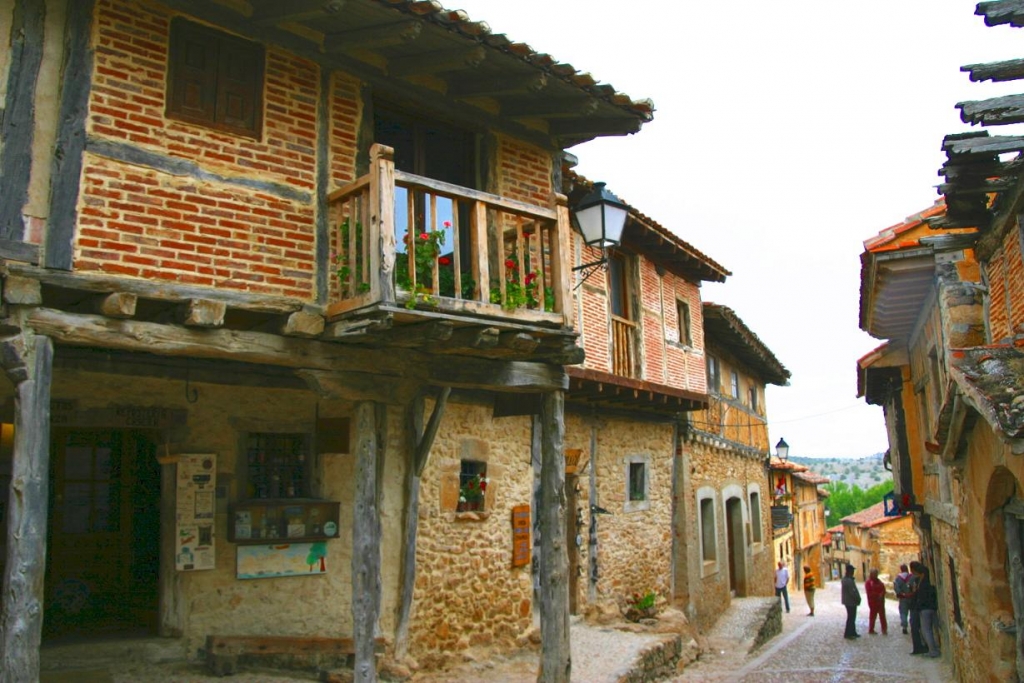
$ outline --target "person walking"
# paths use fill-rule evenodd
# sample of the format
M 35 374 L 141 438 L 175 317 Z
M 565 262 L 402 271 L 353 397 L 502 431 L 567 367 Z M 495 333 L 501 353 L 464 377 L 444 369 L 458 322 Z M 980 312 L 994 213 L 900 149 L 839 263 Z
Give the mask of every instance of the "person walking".
M 900 564 L 900 571 L 895 578 L 894 583 L 894 591 L 898 600 L 898 607 L 901 627 L 903 634 L 908 634 L 908 621 L 910 598 L 911 597 L 910 588 L 911 575 L 906 564 Z
M 920 611 L 920 631 L 928 648 L 927 655 L 933 658 L 940 657 L 940 652 L 936 640 L 935 629 L 937 625 L 937 592 L 929 577 L 929 570 L 922 564 L 920 582 L 917 588 L 917 604 Z
M 885 585 L 878 579 L 878 569 L 871 569 L 868 580 L 865 584 L 865 589 L 869 610 L 869 634 L 876 634 L 875 625 L 876 617 L 879 618 L 881 633 L 887 636 L 887 620 L 885 612 Z
M 784 603 L 786 612 L 790 613 L 790 606 L 788 594 L 788 589 L 789 573 L 788 569 L 782 561 L 778 561 L 778 567 L 775 572 L 775 588 L 776 596 L 782 596 Z
M 814 616 L 815 603 L 814 602 L 816 586 L 814 577 L 809 566 L 804 566 L 803 589 L 809 610 L 808 616 Z
M 921 611 L 919 605 L 918 591 L 925 568 L 923 564 L 917 561 L 912 561 L 909 566 L 912 574 L 910 582 L 909 615 L 910 632 L 912 639 L 912 655 L 924 654 L 928 652 L 925 644 L 922 639 L 921 624 Z
M 856 584 L 854 576 L 855 567 L 851 564 L 847 564 L 845 570 L 845 575 L 841 581 L 841 600 L 847 611 L 847 617 L 845 629 L 844 638 L 849 639 L 859 638 L 860 636 L 856 631 L 856 612 L 861 600 L 861 596 Z

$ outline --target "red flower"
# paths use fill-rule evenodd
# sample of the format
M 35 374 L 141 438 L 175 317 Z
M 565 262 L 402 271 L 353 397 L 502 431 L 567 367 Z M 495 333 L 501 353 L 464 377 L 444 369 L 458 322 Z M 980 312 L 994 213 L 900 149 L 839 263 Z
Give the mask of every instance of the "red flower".
M 430 239 L 430 235 L 425 232 L 420 234 L 419 239 L 423 241 L 426 241 Z
M 537 272 L 531 272 L 526 275 L 525 280 L 525 285 L 529 285 L 535 280 L 537 276 Z
M 451 263 L 451 259 L 447 256 L 443 256 L 438 258 L 438 263 L 443 266 L 447 266 Z
M 487 483 L 486 479 L 481 479 L 480 482 L 480 490 L 482 491 L 486 491 Z
M 515 261 L 511 259 L 507 259 L 505 262 L 505 267 L 508 269 L 512 269 L 512 270 L 516 269 L 517 265 Z
M 443 222 L 443 226 L 446 228 L 450 228 L 452 225 L 451 221 L 446 220 Z

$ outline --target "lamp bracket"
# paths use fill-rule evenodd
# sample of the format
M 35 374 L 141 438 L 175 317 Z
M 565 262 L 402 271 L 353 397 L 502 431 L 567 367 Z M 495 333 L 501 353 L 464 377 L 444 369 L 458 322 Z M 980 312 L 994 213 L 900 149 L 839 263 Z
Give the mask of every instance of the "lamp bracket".
M 579 283 L 574 288 L 574 290 L 579 288 L 589 277 L 599 270 L 605 270 L 608 261 L 607 257 L 602 257 L 600 260 L 578 266 L 573 268 L 573 272 L 582 271 L 583 275 Z

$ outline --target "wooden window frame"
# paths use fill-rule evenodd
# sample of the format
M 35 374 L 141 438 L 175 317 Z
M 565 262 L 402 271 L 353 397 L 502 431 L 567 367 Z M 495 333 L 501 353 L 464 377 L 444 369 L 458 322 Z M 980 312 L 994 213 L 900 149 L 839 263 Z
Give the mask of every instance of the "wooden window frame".
M 262 45 L 177 16 L 172 22 L 169 41 L 165 117 L 259 140 L 262 134 L 266 51 Z M 209 51 L 210 62 L 202 72 L 207 90 L 201 97 L 203 104 L 199 107 L 185 107 L 188 83 L 185 79 L 186 46 L 190 41 L 204 43 Z M 242 119 L 230 117 L 228 97 L 239 94 L 244 104 L 250 109 Z M 228 67 L 233 63 L 245 63 L 250 69 L 233 85 L 229 83 Z M 237 58 L 229 62 L 231 53 Z
M 689 302 L 680 299 L 676 299 L 677 322 L 679 337 L 679 344 L 688 347 L 693 347 L 692 330 L 692 321 Z

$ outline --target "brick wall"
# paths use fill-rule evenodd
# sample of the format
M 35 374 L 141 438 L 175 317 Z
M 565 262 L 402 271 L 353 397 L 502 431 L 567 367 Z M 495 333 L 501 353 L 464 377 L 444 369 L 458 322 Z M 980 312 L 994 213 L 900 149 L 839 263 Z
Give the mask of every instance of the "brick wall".
M 311 201 L 298 201 L 272 189 L 271 184 L 311 194 L 315 188 L 316 111 L 319 98 L 319 69 L 315 64 L 271 47 L 267 49 L 262 136 L 257 141 L 166 118 L 164 111 L 169 26 L 172 14 L 150 4 L 101 1 L 97 7 L 97 47 L 88 129 L 92 138 L 120 143 L 166 158 L 193 162 L 203 174 L 180 175 L 133 165 L 87 153 L 79 206 L 81 221 L 75 248 L 75 268 L 305 298 L 312 295 L 315 264 L 314 208 Z M 339 135 L 331 170 L 336 179 L 351 178 L 352 154 L 337 149 L 353 139 L 357 116 L 351 82 L 332 99 L 336 107 L 332 120 Z
M 992 257 L 986 266 L 989 288 L 989 324 L 991 339 L 994 343 L 1009 338 L 1010 332 L 1006 268 L 1006 259 L 1004 254 L 1000 252 Z
M 543 206 L 550 206 L 553 192 L 552 183 L 551 158 L 550 154 L 537 147 L 503 136 L 499 140 L 498 167 L 498 187 L 493 191 L 509 198 Z

